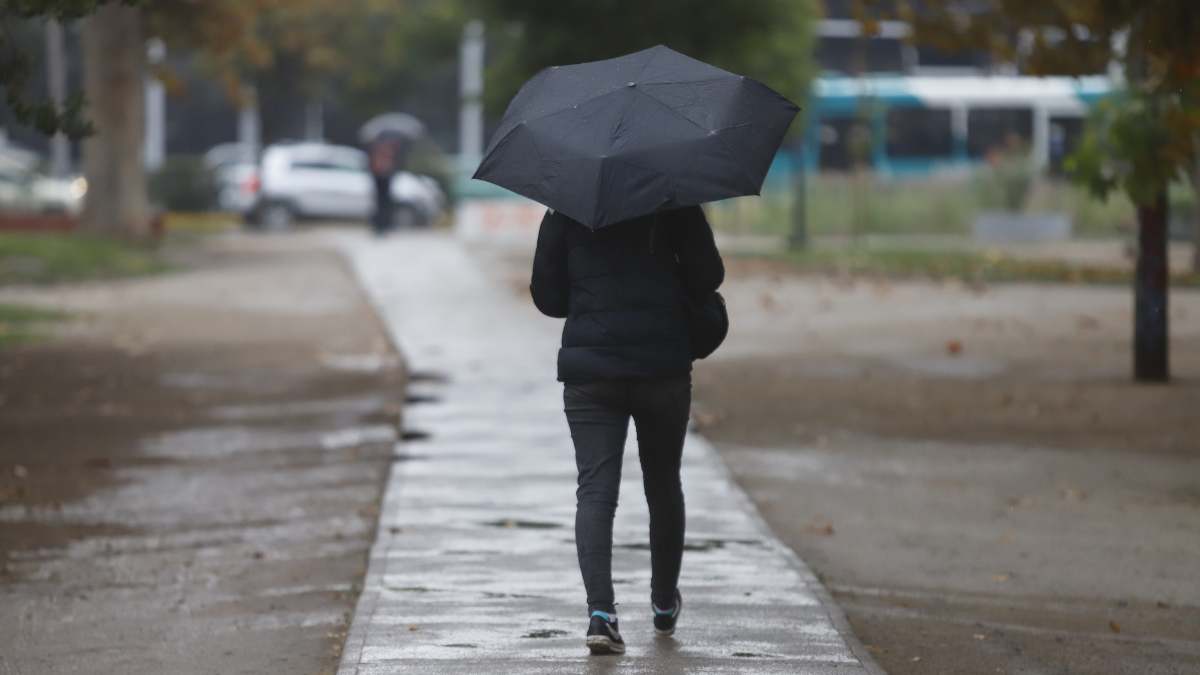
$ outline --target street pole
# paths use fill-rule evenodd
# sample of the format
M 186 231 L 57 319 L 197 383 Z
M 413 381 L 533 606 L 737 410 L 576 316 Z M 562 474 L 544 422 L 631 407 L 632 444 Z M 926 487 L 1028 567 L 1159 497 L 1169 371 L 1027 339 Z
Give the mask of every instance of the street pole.
M 791 213 L 791 227 L 788 240 L 788 248 L 795 250 L 805 250 L 809 244 L 809 238 L 807 224 L 806 167 L 806 157 L 800 152 L 800 160 L 796 163 L 792 176 L 792 189 L 793 199 Z
M 166 100 L 165 87 L 152 70 L 165 60 L 166 48 L 162 40 L 154 38 L 147 43 L 147 60 L 150 70 L 145 79 L 145 125 L 144 160 L 146 170 L 152 172 L 160 169 L 165 160 L 166 148 L 165 110 Z
M 258 107 L 257 90 L 253 85 L 245 85 L 242 90 L 237 120 L 237 137 L 238 143 L 247 149 L 247 161 L 256 162 L 261 147 L 261 126 Z
M 463 166 L 472 170 L 482 157 L 484 146 L 483 111 L 484 23 L 476 19 L 468 22 L 464 28 L 460 51 L 460 101 L 459 156 Z
M 318 100 L 311 100 L 306 104 L 305 111 L 305 136 L 306 140 L 315 141 L 322 141 L 324 137 L 324 113 L 323 104 Z
M 62 111 L 66 96 L 66 74 L 63 32 L 61 23 L 54 19 L 46 21 L 45 35 L 46 61 L 48 92 L 56 110 Z M 70 171 L 70 142 L 63 133 L 58 132 L 50 140 L 51 174 L 56 177 L 65 177 Z

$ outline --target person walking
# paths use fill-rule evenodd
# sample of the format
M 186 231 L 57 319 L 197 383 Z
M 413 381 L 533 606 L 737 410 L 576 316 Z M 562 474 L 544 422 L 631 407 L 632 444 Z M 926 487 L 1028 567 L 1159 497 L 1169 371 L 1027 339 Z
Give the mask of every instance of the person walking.
M 383 136 L 372 141 L 368 147 L 369 168 L 372 178 L 375 201 L 371 222 L 374 233 L 381 236 L 387 233 L 393 227 L 393 197 L 391 191 L 391 186 L 396 173 L 403 168 L 404 143 L 403 139 L 391 136 Z
M 397 226 L 392 186 L 396 174 L 406 169 L 408 158 L 418 140 L 425 135 L 425 126 L 420 120 L 410 114 L 399 112 L 390 112 L 375 116 L 362 125 L 359 131 L 359 138 L 367 150 L 369 167 L 372 178 L 375 206 L 371 219 L 372 228 L 376 235 L 383 235 Z
M 680 479 L 681 456 L 690 410 L 693 349 L 688 308 L 712 296 L 724 279 L 724 267 L 710 227 L 700 206 L 689 206 L 633 218 L 596 230 L 551 209 L 541 223 L 534 257 L 530 289 L 535 306 L 547 316 L 566 319 L 557 364 L 558 379 L 564 383 L 564 408 L 574 446 L 578 474 L 575 531 L 578 561 L 586 593 L 589 618 L 585 644 L 593 654 L 623 653 L 626 647 L 619 632 L 611 569 L 613 526 L 629 419 L 634 420 L 650 518 L 651 602 L 655 632 L 672 636 L 683 605 L 678 585 L 685 531 L 684 497 Z
M 679 470 L 690 405 L 692 359 L 709 356 L 726 336 L 729 324 L 723 298 L 717 292 L 725 271 L 700 203 L 759 193 L 798 106 L 760 82 L 707 64 L 660 44 L 632 53 L 604 60 L 544 68 L 525 83 L 510 102 L 473 177 L 511 190 L 549 207 L 540 227 L 532 269 L 531 292 L 536 306 L 548 316 L 566 318 L 558 360 L 558 379 L 564 382 L 564 408 L 574 444 L 577 467 L 576 544 L 590 615 L 586 644 L 594 654 L 625 652 L 618 628 L 611 570 L 612 530 L 628 422 L 634 420 L 650 516 L 651 596 L 656 632 L 672 635 L 683 604 L 678 584 L 684 537 L 684 506 Z

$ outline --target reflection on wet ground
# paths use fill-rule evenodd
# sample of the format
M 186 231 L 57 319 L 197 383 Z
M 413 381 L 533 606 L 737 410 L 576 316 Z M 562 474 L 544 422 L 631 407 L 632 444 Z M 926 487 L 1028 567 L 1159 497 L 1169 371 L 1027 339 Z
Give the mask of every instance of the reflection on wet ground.
M 212 270 L 196 270 L 158 278 L 51 291 L 71 302 L 78 295 L 111 303 L 98 308 L 84 340 L 4 351 L 0 356 L 0 645 L 0 673 L 119 673 L 131 675 L 254 672 L 319 672 L 335 664 L 374 532 L 381 488 L 393 452 L 403 383 L 393 353 L 376 351 L 383 339 L 335 257 L 326 254 L 259 265 L 258 258 Z M 225 300 L 258 296 L 262 290 L 282 304 L 240 313 Z M 296 306 L 295 297 L 275 291 L 282 286 L 317 299 L 322 311 Z
M 644 544 L 648 522 L 638 462 L 627 460 L 615 522 L 614 580 L 628 654 L 618 659 L 588 658 L 582 639 L 588 621 L 571 530 L 574 521 L 575 469 L 569 434 L 561 412 L 561 389 L 553 373 L 559 326 L 517 302 L 480 273 L 478 262 L 453 240 L 439 235 L 416 235 L 369 248 L 347 243 L 360 275 L 411 365 L 443 376 L 415 378 L 408 394 L 438 399 L 405 410 L 405 427 L 429 432 L 418 442 L 401 442 L 400 453 L 419 448 L 425 461 L 395 463 L 385 496 L 378 539 L 342 661 L 342 674 L 423 673 L 677 672 L 860 673 L 865 671 L 830 615 L 836 615 L 813 576 L 764 530 L 710 448 L 700 437 L 689 437 L 683 465 L 689 530 L 681 583 L 688 612 L 675 639 L 656 639 L 649 621 L 649 555 Z

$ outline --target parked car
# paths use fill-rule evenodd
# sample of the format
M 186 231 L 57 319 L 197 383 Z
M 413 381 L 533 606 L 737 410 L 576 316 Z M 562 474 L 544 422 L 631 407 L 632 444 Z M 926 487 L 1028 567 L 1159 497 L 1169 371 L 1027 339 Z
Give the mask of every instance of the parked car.
M 75 215 L 80 212 L 87 185 L 86 180 L 79 176 L 59 178 L 43 175 L 35 170 L 35 159 L 31 160 L 22 153 L 0 152 L 0 210 L 27 213 L 58 213 Z
M 204 163 L 212 174 L 217 190 L 217 206 L 220 210 L 232 213 L 245 214 L 251 212 L 258 197 L 258 169 L 256 151 L 252 146 L 240 143 L 223 143 L 212 147 L 204 155 Z
M 249 223 L 269 229 L 285 228 L 300 219 L 367 220 L 374 209 L 373 185 L 366 154 L 357 148 L 312 142 L 275 144 L 265 149 L 255 174 L 242 173 L 240 185 L 255 196 L 243 212 Z M 435 221 L 445 207 L 445 197 L 433 178 L 400 171 L 393 179 L 391 188 L 395 206 L 396 225 L 400 227 L 424 226 Z M 231 200 L 243 199 L 243 195 L 230 197 Z

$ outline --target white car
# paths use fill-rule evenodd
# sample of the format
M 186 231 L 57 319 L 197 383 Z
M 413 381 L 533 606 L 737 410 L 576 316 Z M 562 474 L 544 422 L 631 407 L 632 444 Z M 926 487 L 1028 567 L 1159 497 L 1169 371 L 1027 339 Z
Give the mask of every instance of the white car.
M 12 152 L 0 152 L 0 210 L 11 212 L 78 215 L 81 210 L 87 184 L 80 176 L 60 178 L 43 175 L 34 170 L 34 160 Z
M 365 152 L 352 147 L 310 142 L 271 145 L 264 150 L 256 176 L 242 176 L 242 184 L 256 195 L 246 215 L 248 222 L 270 229 L 286 228 L 298 219 L 368 220 L 374 209 L 374 187 Z M 394 176 L 391 186 L 396 226 L 425 226 L 437 219 L 445 204 L 444 196 L 433 178 L 400 171 Z

